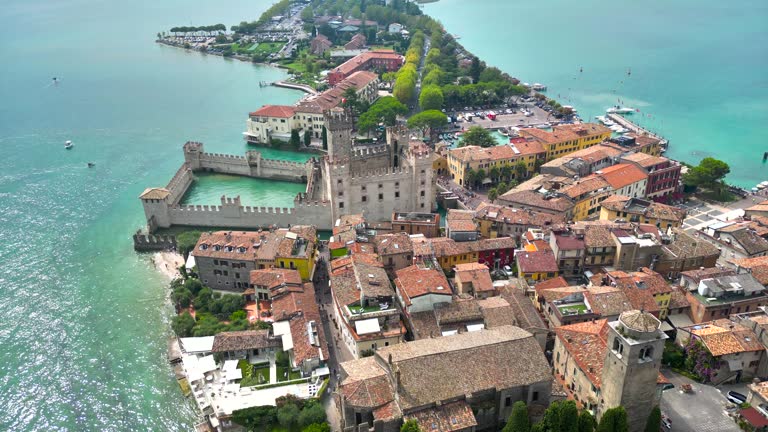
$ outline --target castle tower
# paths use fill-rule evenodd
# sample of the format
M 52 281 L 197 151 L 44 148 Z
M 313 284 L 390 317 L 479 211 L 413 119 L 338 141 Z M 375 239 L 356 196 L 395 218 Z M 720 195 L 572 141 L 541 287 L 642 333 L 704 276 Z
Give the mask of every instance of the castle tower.
M 200 158 L 202 153 L 204 153 L 204 147 L 202 143 L 189 141 L 184 144 L 183 149 L 185 161 L 193 171 L 199 170 L 201 166 Z
M 353 122 L 352 117 L 343 109 L 339 108 L 335 108 L 324 113 L 324 120 L 327 133 L 328 153 L 330 160 L 345 158 L 350 155 L 352 147 L 352 138 Z
M 620 405 L 624 407 L 627 413 L 630 432 L 642 431 L 652 408 L 660 403 L 661 391 L 657 384 L 666 335 L 660 328 L 661 323 L 655 316 L 643 311 L 634 310 L 623 312 L 617 321 L 608 323 L 607 347 L 601 380 L 601 393 L 598 418 L 607 410 Z

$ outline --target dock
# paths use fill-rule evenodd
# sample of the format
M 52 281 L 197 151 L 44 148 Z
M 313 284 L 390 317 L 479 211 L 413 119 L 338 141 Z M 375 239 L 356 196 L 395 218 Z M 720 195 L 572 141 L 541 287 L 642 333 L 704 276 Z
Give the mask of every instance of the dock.
M 618 114 L 611 113 L 606 115 L 609 119 L 632 132 L 641 135 L 649 136 L 660 140 L 660 143 L 663 148 L 666 148 L 668 144 L 668 140 L 663 137 L 653 133 L 636 124 L 632 122 L 626 118 Z
M 311 95 L 315 95 L 319 94 L 315 89 L 307 85 L 301 84 L 291 83 L 284 81 L 277 81 L 271 84 L 274 86 L 293 89 L 303 91 Z

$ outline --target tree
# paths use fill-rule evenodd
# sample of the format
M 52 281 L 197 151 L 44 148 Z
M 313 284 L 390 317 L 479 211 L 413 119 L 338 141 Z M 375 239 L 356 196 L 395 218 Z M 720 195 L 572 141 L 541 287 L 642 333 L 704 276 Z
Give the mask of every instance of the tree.
M 508 191 L 509 191 L 510 187 L 509 186 L 506 182 L 501 182 L 496 186 L 496 190 L 497 190 L 499 196 L 502 195 Z
M 503 73 L 498 68 L 494 67 L 488 67 L 482 71 L 479 75 L 479 82 L 507 81 L 506 80 Z
M 570 400 L 561 402 L 560 413 L 560 432 L 578 432 L 579 422 L 579 416 L 578 409 L 574 401 Z
M 201 233 L 200 231 L 184 231 L 176 236 L 177 248 L 180 254 L 186 257 L 187 255 L 195 246 L 200 237 Z
M 589 411 L 583 410 L 579 416 L 579 423 L 578 432 L 594 432 L 597 425 L 597 423 L 594 417 Z
M 290 143 L 291 147 L 296 148 L 300 147 L 301 143 L 301 139 L 299 133 L 297 129 L 292 129 L 289 143 Z
M 489 172 L 490 177 L 495 181 L 496 181 L 499 179 L 500 175 L 501 172 L 499 167 L 495 166 L 491 168 Z
M 395 98 L 391 96 L 387 96 L 379 99 L 372 105 L 359 117 L 357 127 L 362 132 L 369 132 L 375 129 L 381 123 L 387 126 L 392 126 L 396 124 L 397 116 L 407 114 L 407 107 L 401 103 Z
M 187 310 L 183 314 L 179 315 L 173 317 L 171 327 L 178 337 L 187 337 L 192 336 L 192 331 L 195 325 L 195 320 Z
M 322 138 L 322 148 L 325 150 L 329 149 L 328 148 L 328 143 L 327 130 L 325 126 L 323 124 L 321 136 Z
M 516 178 L 517 180 L 524 179 L 526 176 L 528 171 L 528 167 L 526 163 L 525 162 L 521 160 L 521 161 L 517 162 L 514 167 Z
M 312 424 L 320 423 L 324 423 L 326 420 L 326 414 L 323 406 L 318 403 L 308 403 L 301 411 L 298 417 L 298 422 L 299 426 L 304 427 L 308 426 Z
M 296 405 L 292 404 L 287 404 L 277 410 L 277 419 L 280 425 L 287 429 L 292 429 L 297 423 L 298 417 L 300 412 Z
M 491 188 L 488 192 L 488 198 L 492 204 L 496 199 L 497 199 L 499 194 L 497 188 L 493 187 L 495 188 Z
M 437 110 L 425 110 L 409 118 L 407 124 L 409 128 L 417 128 L 423 131 L 429 130 L 431 134 L 435 134 L 437 130 L 445 126 L 448 122 L 445 114 Z
M 683 179 L 686 185 L 695 186 L 699 186 L 710 189 L 721 191 L 723 185 L 722 181 L 727 174 L 731 172 L 728 164 L 717 159 L 708 157 L 703 159 L 698 165 L 690 169 Z
M 307 130 L 305 130 L 303 136 L 303 140 L 304 146 L 309 147 L 311 143 L 311 139 L 312 135 L 311 136 L 311 131 Z
M 471 60 L 471 64 L 469 70 L 469 74 L 472 78 L 475 83 L 479 82 L 480 75 L 483 69 L 480 61 L 478 57 L 473 56 Z
M 307 6 L 302 10 L 300 15 L 301 19 L 305 22 L 309 22 L 313 21 L 314 17 L 314 12 L 312 7 L 311 6 Z
M 461 146 L 474 145 L 482 147 L 492 147 L 498 145 L 495 139 L 488 130 L 480 126 L 472 126 L 462 136 Z
M 659 406 L 655 406 L 652 410 L 647 420 L 645 428 L 645 432 L 655 432 L 660 430 L 661 424 L 661 412 Z
M 183 287 L 178 288 L 174 290 L 171 297 L 173 301 L 178 307 L 183 308 L 188 308 L 191 303 L 193 296 L 191 292 L 187 289 Z
M 421 428 L 419 427 L 418 422 L 414 419 L 410 419 L 403 423 L 403 424 L 400 429 L 400 432 L 421 432 Z
M 213 301 L 213 292 L 210 288 L 206 287 L 199 292 L 195 298 L 193 303 L 196 310 L 201 311 L 208 311 L 209 307 Z
M 470 187 L 476 181 L 477 175 L 475 171 L 470 168 L 465 171 L 463 178 L 463 186 L 468 187 Z
M 526 404 L 522 401 L 516 401 L 513 405 L 511 414 L 507 421 L 507 423 L 502 432 L 530 432 L 531 427 Z
M 436 85 L 430 85 L 423 88 L 420 95 L 419 100 L 420 107 L 424 110 L 439 110 L 442 108 L 444 101 L 442 90 Z
M 327 423 L 314 423 L 316 424 L 311 424 L 302 429 L 302 432 L 331 432 L 330 425 Z
M 277 408 L 273 406 L 267 405 L 265 406 L 259 406 L 233 411 L 231 418 L 233 422 L 242 426 L 249 430 L 270 430 L 277 425 Z
M 604 412 L 598 425 L 596 431 L 599 432 L 628 432 L 629 428 L 628 429 L 627 415 L 623 406 L 619 406 L 614 408 L 609 409 Z

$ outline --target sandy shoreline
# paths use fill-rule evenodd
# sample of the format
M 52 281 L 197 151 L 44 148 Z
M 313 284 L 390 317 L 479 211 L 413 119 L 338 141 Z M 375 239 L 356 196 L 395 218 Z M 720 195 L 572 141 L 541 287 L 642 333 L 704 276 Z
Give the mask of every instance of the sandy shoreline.
M 156 269 L 170 280 L 181 277 L 181 275 L 178 270 L 179 267 L 185 264 L 183 256 L 174 252 L 169 252 L 158 252 L 153 254 L 152 261 Z

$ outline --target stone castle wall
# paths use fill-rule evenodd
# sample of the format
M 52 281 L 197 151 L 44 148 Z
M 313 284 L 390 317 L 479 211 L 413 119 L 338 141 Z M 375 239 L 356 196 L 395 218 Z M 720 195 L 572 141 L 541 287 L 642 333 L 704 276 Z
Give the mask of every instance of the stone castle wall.
M 170 194 L 167 200 L 170 204 L 174 205 L 180 202 L 186 192 L 193 182 L 194 180 L 193 172 L 187 164 L 183 163 L 166 187 L 170 193 Z

